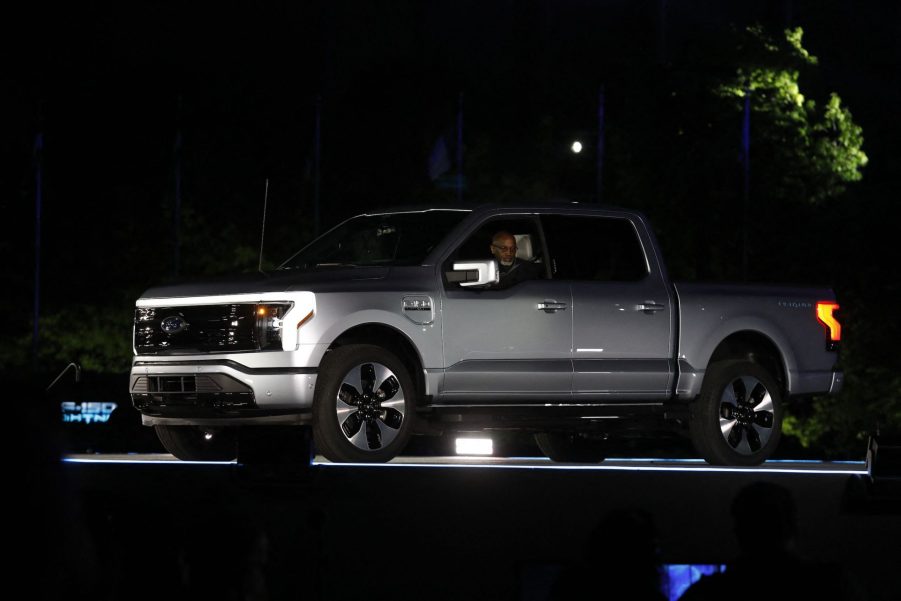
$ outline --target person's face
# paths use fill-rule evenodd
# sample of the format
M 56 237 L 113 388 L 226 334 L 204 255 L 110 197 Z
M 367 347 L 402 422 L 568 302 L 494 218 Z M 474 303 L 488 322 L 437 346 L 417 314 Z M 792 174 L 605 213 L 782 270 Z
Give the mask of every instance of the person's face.
M 514 261 L 517 248 L 515 238 L 511 235 L 506 236 L 502 235 L 494 239 L 490 247 L 492 254 L 502 265 L 507 266 L 511 265 Z

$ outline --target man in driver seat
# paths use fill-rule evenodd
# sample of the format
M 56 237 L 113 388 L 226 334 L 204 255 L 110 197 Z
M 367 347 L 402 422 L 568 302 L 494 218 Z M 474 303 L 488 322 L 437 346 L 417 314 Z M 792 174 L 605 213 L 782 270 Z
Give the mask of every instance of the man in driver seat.
M 494 288 L 507 288 L 527 279 L 536 279 L 540 277 L 540 266 L 534 262 L 521 259 L 516 256 L 517 250 L 517 245 L 515 236 L 505 230 L 501 230 L 494 234 L 490 247 L 491 253 L 498 262 L 500 281 Z

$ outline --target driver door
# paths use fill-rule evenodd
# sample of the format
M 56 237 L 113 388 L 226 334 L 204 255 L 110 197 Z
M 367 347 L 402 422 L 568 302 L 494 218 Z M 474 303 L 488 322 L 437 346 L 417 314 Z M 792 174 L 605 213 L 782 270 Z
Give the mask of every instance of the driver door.
M 440 402 L 477 405 L 535 403 L 550 401 L 567 401 L 571 398 L 572 375 L 572 319 L 570 287 L 568 283 L 549 279 L 544 243 L 539 224 L 531 215 L 497 217 L 483 223 L 443 263 L 442 269 L 447 273 L 456 261 L 491 259 L 490 246 L 493 234 L 503 229 L 517 237 L 517 257 L 536 264 L 536 279 L 521 281 L 508 288 L 495 289 L 490 286 L 474 289 L 445 281 L 442 301 L 444 354 L 446 368 L 443 385 L 439 391 Z

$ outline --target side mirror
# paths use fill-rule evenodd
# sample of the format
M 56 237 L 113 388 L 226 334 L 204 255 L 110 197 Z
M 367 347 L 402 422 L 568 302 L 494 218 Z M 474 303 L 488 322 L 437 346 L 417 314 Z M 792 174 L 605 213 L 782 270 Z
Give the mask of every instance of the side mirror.
M 446 272 L 447 281 L 454 283 L 458 283 L 462 286 L 474 286 L 490 284 L 495 284 L 499 282 L 499 274 L 497 261 L 494 259 L 478 261 L 457 262 L 453 264 L 453 271 Z

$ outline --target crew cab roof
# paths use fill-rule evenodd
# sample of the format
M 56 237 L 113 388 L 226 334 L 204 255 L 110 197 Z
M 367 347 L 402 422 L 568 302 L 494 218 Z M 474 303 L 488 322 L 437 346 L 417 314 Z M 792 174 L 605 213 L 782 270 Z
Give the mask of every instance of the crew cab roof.
M 411 212 L 444 211 L 451 210 L 473 212 L 487 212 L 495 210 L 539 210 L 570 209 L 603 210 L 636 212 L 634 210 L 611 205 L 590 203 L 583 203 L 562 199 L 539 201 L 495 202 L 486 202 L 470 201 L 459 203 L 443 203 L 412 205 L 397 205 L 366 211 L 359 214 L 372 215 Z

